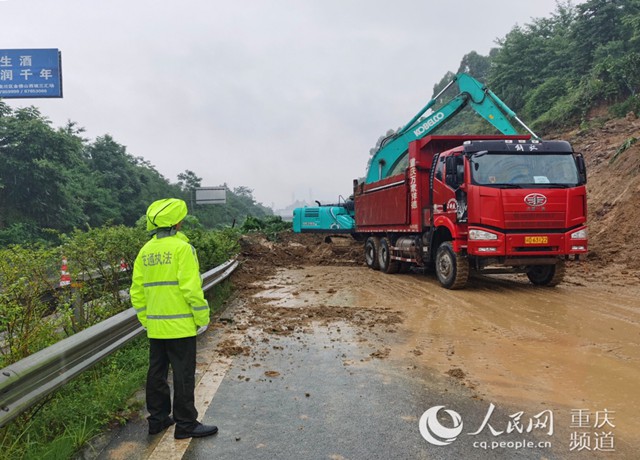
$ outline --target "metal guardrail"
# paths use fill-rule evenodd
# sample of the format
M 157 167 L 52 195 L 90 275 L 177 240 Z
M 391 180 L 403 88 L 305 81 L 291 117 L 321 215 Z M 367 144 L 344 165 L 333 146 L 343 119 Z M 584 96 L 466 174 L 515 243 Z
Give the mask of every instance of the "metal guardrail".
M 51 346 L 0 370 L 0 428 L 71 379 L 117 350 L 142 333 L 143 329 L 138 321 L 133 307 L 86 329 Z M 233 259 L 201 275 L 204 292 L 228 277 L 238 267 L 238 261 Z

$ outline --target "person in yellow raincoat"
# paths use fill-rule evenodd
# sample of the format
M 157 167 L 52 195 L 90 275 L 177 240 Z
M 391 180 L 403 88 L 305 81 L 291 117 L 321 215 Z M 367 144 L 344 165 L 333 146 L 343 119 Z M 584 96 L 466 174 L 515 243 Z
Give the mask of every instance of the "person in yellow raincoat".
M 147 229 L 153 237 L 142 247 L 135 261 L 130 291 L 132 304 L 142 325 L 146 329 L 150 344 L 149 366 L 146 385 L 146 400 L 148 412 L 149 434 L 157 434 L 176 423 L 174 438 L 179 439 L 212 435 L 218 431 L 218 427 L 205 425 L 197 421 L 198 413 L 194 404 L 196 349 L 196 335 L 205 331 L 209 323 L 210 308 L 204 296 L 196 252 L 185 235 L 179 231 L 183 220 L 187 214 L 187 206 L 183 200 L 171 198 L 154 201 L 146 211 Z M 171 404 L 170 388 L 167 381 L 169 365 L 173 372 L 174 399 Z

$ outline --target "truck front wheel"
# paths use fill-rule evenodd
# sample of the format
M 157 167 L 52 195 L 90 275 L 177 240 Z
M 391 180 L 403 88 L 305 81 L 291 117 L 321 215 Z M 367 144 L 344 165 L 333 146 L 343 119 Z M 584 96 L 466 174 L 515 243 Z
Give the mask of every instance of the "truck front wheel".
M 532 284 L 540 286 L 548 286 L 552 287 L 557 285 L 562 282 L 565 272 L 565 264 L 564 260 L 560 260 L 554 265 L 541 265 L 531 266 L 527 272 L 527 276 Z
M 467 258 L 454 252 L 452 243 L 448 241 L 441 244 L 438 248 L 436 253 L 435 268 L 437 277 L 442 286 L 448 289 L 462 289 L 466 284 L 469 277 L 469 263 Z
M 399 261 L 391 259 L 391 248 L 392 246 L 390 238 L 385 237 L 380 240 L 379 257 L 379 264 L 380 270 L 385 273 L 390 274 L 397 273 L 399 269 Z
M 379 260 L 380 237 L 370 237 L 366 240 L 364 249 L 365 253 L 365 257 L 366 265 L 370 268 L 376 270 L 380 269 Z

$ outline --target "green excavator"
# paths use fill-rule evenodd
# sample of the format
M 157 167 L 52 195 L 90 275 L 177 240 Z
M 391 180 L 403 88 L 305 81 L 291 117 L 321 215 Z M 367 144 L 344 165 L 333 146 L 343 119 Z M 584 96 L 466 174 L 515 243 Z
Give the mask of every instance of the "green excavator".
M 436 132 L 459 113 L 464 107 L 469 106 L 492 125 L 501 133 L 507 135 L 515 135 L 519 133 L 508 119 L 516 120 L 533 138 L 539 138 L 517 116 L 512 110 L 489 89 L 479 81 L 465 73 L 459 73 L 402 128 L 381 140 L 370 162 L 365 180 L 367 184 L 379 181 L 395 174 L 405 169 L 407 165 L 409 143 Z M 300 208 L 295 209 L 293 215 L 293 228 L 295 232 L 326 233 L 354 233 L 356 229 L 354 217 L 355 209 L 351 199 L 339 203 Z M 453 85 L 457 85 L 459 91 L 457 95 L 436 110 L 429 112 L 435 105 L 441 96 Z

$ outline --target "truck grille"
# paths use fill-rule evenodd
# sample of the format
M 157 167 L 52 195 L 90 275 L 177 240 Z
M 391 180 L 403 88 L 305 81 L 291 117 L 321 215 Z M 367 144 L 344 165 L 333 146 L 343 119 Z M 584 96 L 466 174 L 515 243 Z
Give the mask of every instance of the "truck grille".
M 507 229 L 526 229 L 549 228 L 565 228 L 565 212 L 507 212 L 505 215 L 505 225 Z
M 513 250 L 515 252 L 525 252 L 529 253 L 534 252 L 557 252 L 560 248 L 556 246 L 547 246 L 545 247 L 514 247 Z

